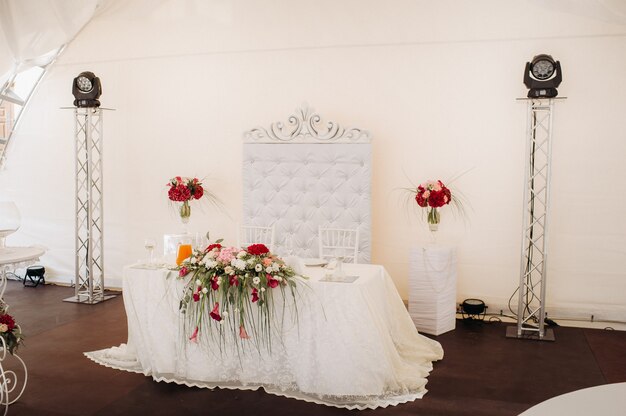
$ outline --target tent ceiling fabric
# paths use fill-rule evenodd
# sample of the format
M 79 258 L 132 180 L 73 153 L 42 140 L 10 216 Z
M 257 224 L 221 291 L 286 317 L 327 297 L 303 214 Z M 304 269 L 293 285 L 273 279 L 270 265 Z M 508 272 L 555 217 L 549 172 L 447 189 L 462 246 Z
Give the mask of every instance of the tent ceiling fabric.
M 40 57 L 49 55 L 56 56 L 49 53 L 69 42 L 91 19 L 99 6 L 100 0 L 59 0 L 37 1 L 0 0 L 0 74 L 4 74 L 12 70 L 15 66 L 27 68 L 32 60 L 37 65 L 45 64 L 49 62 L 40 62 Z

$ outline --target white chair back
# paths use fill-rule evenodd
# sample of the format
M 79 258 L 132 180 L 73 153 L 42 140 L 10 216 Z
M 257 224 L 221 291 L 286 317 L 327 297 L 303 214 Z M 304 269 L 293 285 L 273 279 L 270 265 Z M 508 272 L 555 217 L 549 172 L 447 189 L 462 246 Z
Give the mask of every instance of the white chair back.
M 319 256 L 323 259 L 330 259 L 338 257 L 343 257 L 345 263 L 350 262 L 357 263 L 358 257 L 359 235 L 358 229 L 349 229 L 325 228 L 319 227 L 319 234 L 318 238 L 319 246 Z
M 264 244 L 272 253 L 274 250 L 274 244 L 275 232 L 273 226 L 255 226 L 245 225 L 240 227 L 239 226 L 238 239 L 238 247 L 244 248 L 253 244 Z

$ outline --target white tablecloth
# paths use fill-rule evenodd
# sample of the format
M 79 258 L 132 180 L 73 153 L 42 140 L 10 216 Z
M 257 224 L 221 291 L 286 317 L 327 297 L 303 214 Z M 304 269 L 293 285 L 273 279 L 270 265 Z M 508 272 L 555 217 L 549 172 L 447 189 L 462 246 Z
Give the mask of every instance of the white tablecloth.
M 155 380 L 180 383 L 190 386 L 247 389 L 263 388 L 270 393 L 332 406 L 354 409 L 385 407 L 421 398 L 426 392 L 426 378 L 432 369 L 432 361 L 442 359 L 443 351 L 439 343 L 418 334 L 390 277 L 382 266 L 346 264 L 344 269 L 348 275 L 359 275 L 354 283 L 319 282 L 326 272 L 323 268 L 306 267 L 304 274 L 310 278 L 298 301 L 298 324 L 284 323 L 279 341 L 274 341 L 271 352 L 252 349 L 240 355 L 204 342 L 191 344 L 181 330 L 184 322 L 179 311 L 183 282 L 163 269 L 155 270 L 127 267 L 124 274 L 124 299 L 128 320 L 128 344 L 85 354 L 101 365 L 151 375 Z

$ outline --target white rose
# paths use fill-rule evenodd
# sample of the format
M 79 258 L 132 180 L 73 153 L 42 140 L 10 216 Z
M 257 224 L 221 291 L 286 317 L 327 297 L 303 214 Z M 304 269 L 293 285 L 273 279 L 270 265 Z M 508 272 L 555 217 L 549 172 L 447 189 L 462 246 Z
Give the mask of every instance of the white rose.
M 244 250 L 240 251 L 237 255 L 237 257 L 241 259 L 241 258 L 245 257 L 246 253 L 247 255 L 246 251 L 242 251 Z
M 208 289 L 209 288 L 205 287 L 202 289 L 202 293 L 206 294 L 207 292 L 208 294 Z
M 259 290 L 262 292 L 266 291 L 265 290 L 265 288 L 263 287 Z
M 192 257 L 191 260 L 191 264 L 196 264 L 198 261 L 198 259 L 194 257 Z
M 256 275 L 253 279 L 253 284 L 258 285 L 260 282 L 260 278 L 257 276 Z
M 261 272 L 263 269 L 262 265 L 261 264 L 257 264 L 255 267 L 255 271 L 257 272 Z
M 274 279 L 280 282 L 281 281 L 283 280 L 281 276 L 274 276 Z
M 224 268 L 224 272 L 228 274 L 233 274 L 234 272 L 233 268 L 231 266 L 227 266 Z
M 196 281 L 197 282 L 195 282 L 197 286 L 201 286 L 201 282 L 198 278 Z
M 268 266 L 265 270 L 268 274 L 272 272 L 273 270 L 272 266 Z

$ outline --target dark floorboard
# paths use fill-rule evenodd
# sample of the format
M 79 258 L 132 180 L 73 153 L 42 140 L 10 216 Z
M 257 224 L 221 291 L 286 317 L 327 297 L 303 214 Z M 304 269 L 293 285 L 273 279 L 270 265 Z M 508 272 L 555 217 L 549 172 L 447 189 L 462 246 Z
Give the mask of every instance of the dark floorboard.
M 18 352 L 28 366 L 29 376 L 27 388 L 20 401 L 10 406 L 9 415 L 36 415 L 46 416 L 69 415 L 240 415 L 346 415 L 354 412 L 273 396 L 260 391 L 208 390 L 155 382 L 144 376 L 101 367 L 83 356 L 82 352 L 100 349 L 125 342 L 127 328 L 122 296 L 93 306 L 61 302 L 72 295 L 74 289 L 49 285 L 26 289 L 18 282 L 10 282 L 4 298 L 10 306 L 9 311 L 18 321 L 26 335 L 25 345 Z M 495 415 L 517 415 L 532 406 L 554 396 L 591 386 L 626 381 L 626 332 L 559 327 L 555 329 L 556 342 L 540 342 L 505 338 L 505 325 L 500 323 L 467 324 L 458 320 L 457 329 L 435 338 L 444 346 L 445 358 L 437 363 L 429 378 L 428 394 L 421 400 L 390 408 L 375 410 L 376 415 Z M 5 366 L 12 366 L 10 357 Z

